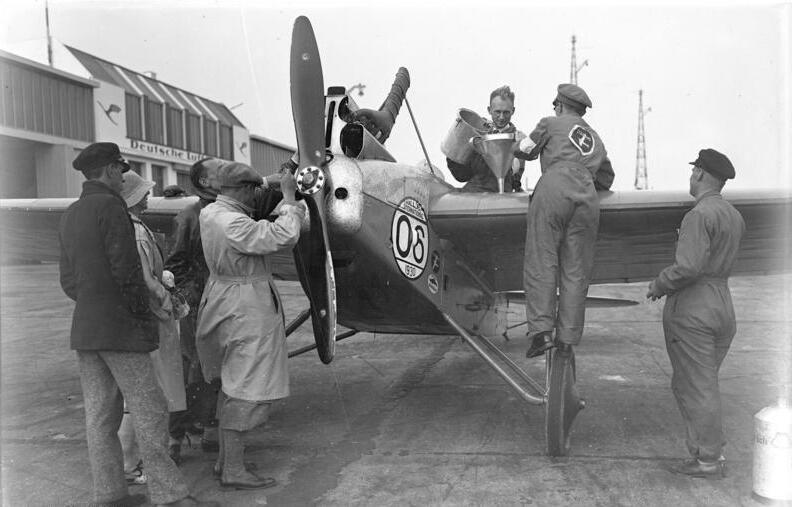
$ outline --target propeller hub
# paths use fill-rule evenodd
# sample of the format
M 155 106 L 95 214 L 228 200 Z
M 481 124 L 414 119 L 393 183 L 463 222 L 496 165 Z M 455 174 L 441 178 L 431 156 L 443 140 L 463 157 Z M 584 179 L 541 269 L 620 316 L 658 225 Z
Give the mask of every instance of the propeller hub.
M 298 190 L 304 195 L 311 195 L 319 191 L 324 187 L 325 179 L 325 175 L 321 168 L 314 166 L 308 166 L 301 169 L 298 173 L 296 179 Z

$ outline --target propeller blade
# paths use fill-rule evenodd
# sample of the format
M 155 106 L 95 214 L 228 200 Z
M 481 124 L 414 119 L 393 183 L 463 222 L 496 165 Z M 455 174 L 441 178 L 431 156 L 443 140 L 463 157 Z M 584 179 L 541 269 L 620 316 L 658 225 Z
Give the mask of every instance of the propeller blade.
M 326 181 L 322 167 L 325 161 L 324 134 L 324 110 L 325 104 L 323 76 L 318 48 L 312 27 L 308 18 L 301 16 L 295 22 L 293 30 L 290 63 L 291 97 L 299 155 L 299 164 L 296 175 L 298 189 L 304 196 L 310 214 L 310 232 L 302 236 L 293 252 L 301 283 L 311 303 L 312 326 L 319 356 L 323 363 L 328 364 L 333 360 L 336 335 L 337 315 L 334 273 L 328 235 L 325 208 Z
M 301 16 L 296 19 L 293 30 L 290 61 L 291 100 L 300 160 L 299 169 L 310 166 L 320 167 L 324 160 L 324 112 L 325 102 L 323 76 L 319 51 L 311 24 L 307 17 Z

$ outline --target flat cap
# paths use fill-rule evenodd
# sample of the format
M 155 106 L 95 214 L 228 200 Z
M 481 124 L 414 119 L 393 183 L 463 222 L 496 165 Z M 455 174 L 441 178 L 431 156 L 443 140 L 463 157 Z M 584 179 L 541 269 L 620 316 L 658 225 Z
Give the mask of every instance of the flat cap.
M 110 142 L 99 142 L 87 146 L 72 162 L 73 168 L 79 171 L 86 171 L 97 168 L 102 167 L 114 162 L 118 162 L 124 166 L 123 172 L 127 172 L 131 167 L 121 154 L 117 144 Z
M 563 103 L 582 109 L 586 107 L 592 108 L 592 104 L 590 99 L 584 90 L 575 84 L 565 83 L 563 84 L 559 84 L 557 90 L 557 95 L 553 103 L 554 107 L 557 101 Z
M 723 154 L 711 148 L 699 150 L 698 158 L 690 164 L 700 168 L 712 175 L 723 180 L 733 179 L 735 176 L 735 170 L 730 160 Z
M 221 166 L 218 170 L 218 181 L 220 186 L 232 188 L 237 187 L 242 187 L 248 185 L 263 185 L 263 177 L 257 173 L 249 166 L 238 162 L 232 162 Z

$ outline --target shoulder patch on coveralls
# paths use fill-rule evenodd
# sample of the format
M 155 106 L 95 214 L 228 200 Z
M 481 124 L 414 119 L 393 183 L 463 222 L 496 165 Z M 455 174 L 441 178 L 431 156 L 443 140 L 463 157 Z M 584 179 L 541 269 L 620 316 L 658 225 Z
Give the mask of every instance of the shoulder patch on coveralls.
M 584 156 L 588 156 L 594 151 L 595 145 L 595 140 L 593 135 L 585 127 L 576 124 L 569 132 L 568 137 L 570 141 L 580 152 Z

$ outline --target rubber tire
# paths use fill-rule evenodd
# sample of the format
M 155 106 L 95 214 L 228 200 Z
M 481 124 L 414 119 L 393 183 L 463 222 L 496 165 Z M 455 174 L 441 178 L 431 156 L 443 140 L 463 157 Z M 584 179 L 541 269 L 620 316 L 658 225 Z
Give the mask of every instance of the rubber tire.
M 574 352 L 568 353 L 560 353 L 555 348 L 549 356 L 550 370 L 548 392 L 548 397 L 545 407 L 545 433 L 547 455 L 556 457 L 566 456 L 570 448 L 570 435 L 572 424 L 580 408 L 580 400 L 575 387 L 576 377 Z

